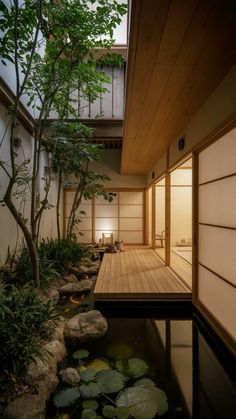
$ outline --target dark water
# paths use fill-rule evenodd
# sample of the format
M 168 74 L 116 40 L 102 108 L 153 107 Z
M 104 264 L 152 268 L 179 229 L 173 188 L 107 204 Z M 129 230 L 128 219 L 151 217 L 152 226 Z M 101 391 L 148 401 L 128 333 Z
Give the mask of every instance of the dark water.
M 125 343 L 133 347 L 135 356 L 146 360 L 149 366 L 149 377 L 153 379 L 159 387 L 166 392 L 170 411 L 163 415 L 163 419 L 187 418 L 212 419 L 236 419 L 236 362 L 227 350 L 221 346 L 215 336 L 211 336 L 199 319 L 190 320 L 136 319 L 113 318 L 108 320 L 109 325 L 107 335 L 103 338 L 86 346 L 92 357 L 106 357 L 106 348 L 112 343 Z M 80 418 L 79 409 L 69 416 L 75 418 Z M 57 418 L 56 414 L 52 411 L 47 418 Z

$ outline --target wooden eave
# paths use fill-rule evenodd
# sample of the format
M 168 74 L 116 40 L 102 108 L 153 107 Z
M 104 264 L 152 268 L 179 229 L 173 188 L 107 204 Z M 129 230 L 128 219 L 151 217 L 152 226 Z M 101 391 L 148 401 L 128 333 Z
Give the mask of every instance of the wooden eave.
M 146 174 L 161 157 L 171 143 L 177 139 L 179 135 L 183 134 L 187 124 L 235 63 L 236 54 L 236 2 L 231 0 L 137 0 L 132 2 L 129 50 L 128 58 L 124 131 L 121 170 L 121 174 Z

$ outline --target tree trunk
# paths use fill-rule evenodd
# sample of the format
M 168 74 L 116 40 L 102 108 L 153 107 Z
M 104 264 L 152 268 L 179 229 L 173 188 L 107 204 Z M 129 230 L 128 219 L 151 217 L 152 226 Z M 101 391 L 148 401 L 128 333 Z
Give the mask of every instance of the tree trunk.
M 9 210 L 13 216 L 15 220 L 21 229 L 23 233 L 29 252 L 32 265 L 33 275 L 33 277 L 35 281 L 36 287 L 40 288 L 40 281 L 39 262 L 37 250 L 31 234 L 25 223 L 25 222 L 19 214 L 12 201 L 10 195 L 9 197 L 8 190 L 7 191 L 5 195 L 4 200 Z
M 56 207 L 57 225 L 57 229 L 58 241 L 62 240 L 61 239 L 60 222 L 60 199 L 61 195 L 62 179 L 62 173 L 60 169 L 59 172 L 58 187 L 57 202 Z

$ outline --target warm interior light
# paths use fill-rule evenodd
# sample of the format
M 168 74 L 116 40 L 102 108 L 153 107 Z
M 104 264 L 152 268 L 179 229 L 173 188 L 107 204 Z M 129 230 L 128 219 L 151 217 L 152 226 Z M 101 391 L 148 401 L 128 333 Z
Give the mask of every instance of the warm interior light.
M 102 233 L 102 244 L 105 245 L 112 245 L 113 243 L 113 233 L 109 233 L 105 232 L 107 233 Z

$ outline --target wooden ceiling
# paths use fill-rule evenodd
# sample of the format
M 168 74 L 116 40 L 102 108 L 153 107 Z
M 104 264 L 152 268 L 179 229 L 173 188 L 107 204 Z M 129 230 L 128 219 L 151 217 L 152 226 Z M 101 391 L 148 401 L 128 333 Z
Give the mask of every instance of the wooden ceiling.
M 236 61 L 236 0 L 133 0 L 132 4 L 127 76 L 125 120 L 121 170 L 122 174 L 146 174 L 154 165 L 163 154 L 171 143 L 182 133 L 190 120 L 210 94 L 224 77 Z

